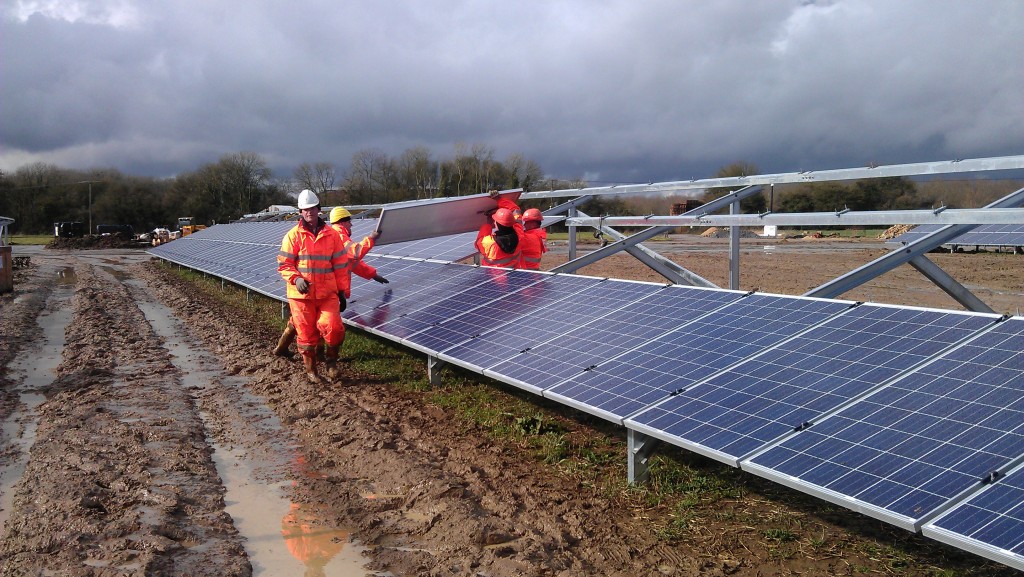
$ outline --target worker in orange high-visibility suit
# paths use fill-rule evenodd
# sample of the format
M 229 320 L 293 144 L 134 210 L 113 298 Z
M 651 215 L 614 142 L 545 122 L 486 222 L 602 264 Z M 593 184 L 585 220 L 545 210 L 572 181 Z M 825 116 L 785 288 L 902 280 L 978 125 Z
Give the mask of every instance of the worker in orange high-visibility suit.
M 524 231 L 523 226 L 518 219 L 520 215 L 519 207 L 512 201 L 499 196 L 497 190 L 491 190 L 488 195 L 497 200 L 498 208 L 488 217 L 493 224 L 483 224 L 479 230 L 475 245 L 481 256 L 480 260 L 482 265 L 509 268 L 520 268 Z
M 342 206 L 332 208 L 328 219 L 332 226 L 341 236 L 349 258 L 348 281 L 343 290 L 345 299 L 340 299 L 340 311 L 344 312 L 346 305 L 346 300 L 350 298 L 351 274 L 354 273 L 363 278 L 385 284 L 390 283 L 386 278 L 378 274 L 376 268 L 364 262 L 363 258 L 375 244 L 375 240 L 380 236 L 378 231 L 373 232 L 358 243 L 351 240 L 351 213 Z M 289 348 L 295 337 L 296 331 L 290 318 L 273 353 L 278 356 L 291 357 Z M 345 328 L 343 322 L 342 326 L 341 345 L 344 341 Z
M 532 270 L 539 270 L 543 254 L 547 251 L 546 245 L 547 231 L 541 227 L 543 216 L 537 208 L 530 208 L 523 213 L 522 217 L 524 232 L 522 251 L 521 268 Z
M 341 304 L 349 279 L 349 259 L 341 236 L 321 219 L 319 200 L 313 191 L 303 190 L 298 197 L 299 223 L 285 234 L 277 259 L 279 271 L 286 283 L 291 320 L 295 327 L 297 346 L 302 357 L 307 376 L 311 382 L 320 382 L 316 350 L 321 336 L 326 344 L 325 360 L 330 377 L 336 376 L 336 363 L 343 333 L 343 327 L 340 314 Z

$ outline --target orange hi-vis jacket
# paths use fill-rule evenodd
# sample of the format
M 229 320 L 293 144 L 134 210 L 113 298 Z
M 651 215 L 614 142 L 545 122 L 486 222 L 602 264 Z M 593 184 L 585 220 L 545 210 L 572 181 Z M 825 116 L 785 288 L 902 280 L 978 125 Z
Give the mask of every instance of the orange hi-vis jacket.
M 375 240 L 368 236 L 359 242 L 352 241 L 344 227 L 332 223 L 331 227 L 335 229 L 342 238 L 347 253 L 349 258 L 350 265 L 349 272 L 354 273 L 363 278 L 369 280 L 376 276 L 377 270 L 372 266 L 363 261 L 363 257 L 372 249 L 375 244 Z M 350 290 L 346 290 L 345 293 L 346 298 L 350 297 Z
M 517 248 L 511 253 L 506 252 L 498 245 L 493 236 L 493 227 L 489 224 L 483 224 L 479 230 L 475 245 L 481 256 L 481 264 L 485 266 L 491 266 L 509 268 L 521 268 L 522 249 L 524 245 L 524 228 L 518 219 L 520 215 L 519 207 L 513 202 L 505 198 L 498 198 L 498 208 L 507 208 L 515 214 L 517 219 L 513 227 L 518 237 Z
M 315 234 L 302 220 L 285 234 L 277 259 L 279 272 L 287 284 L 287 299 L 324 299 L 341 292 L 348 294 L 350 287 L 350 260 L 341 236 L 332 228 L 324 223 Z M 300 293 L 293 283 L 301 275 L 310 285 L 310 289 L 305 295 Z
M 547 231 L 543 228 L 538 227 L 534 229 L 524 230 L 524 234 L 521 255 L 521 264 L 520 268 L 532 270 L 539 270 L 543 254 L 546 252 L 546 243 Z

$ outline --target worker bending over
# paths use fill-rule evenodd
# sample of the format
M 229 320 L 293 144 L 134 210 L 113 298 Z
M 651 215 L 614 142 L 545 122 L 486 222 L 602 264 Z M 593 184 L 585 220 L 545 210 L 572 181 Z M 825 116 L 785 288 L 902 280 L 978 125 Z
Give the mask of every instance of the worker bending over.
M 354 273 L 363 278 L 385 284 L 389 282 L 386 278 L 380 275 L 374 267 L 363 261 L 363 257 L 372 249 L 380 233 L 375 230 L 358 243 L 351 240 L 351 213 L 342 206 L 332 208 L 329 217 L 331 227 L 340 234 L 348 256 L 350 265 L 347 269 L 347 280 L 342 291 L 344 298 L 339 295 L 339 308 L 342 313 L 347 305 L 347 300 L 351 295 L 351 274 Z M 290 357 L 289 348 L 295 337 L 296 331 L 290 317 L 288 323 L 273 353 L 278 356 Z M 342 334 L 339 348 L 343 344 L 345 335 L 344 322 L 341 327 Z
M 489 217 L 490 222 L 481 226 L 475 245 L 481 256 L 481 265 L 509 268 L 519 268 L 521 264 L 524 231 L 523 226 L 519 221 L 520 211 L 518 206 L 512 201 L 498 195 L 498 191 L 493 190 L 489 192 L 490 197 L 497 200 L 498 208 Z
M 538 208 L 529 208 L 522 214 L 524 233 L 521 253 L 522 255 L 520 268 L 532 270 L 539 270 L 543 254 L 547 251 L 546 244 L 547 232 L 541 225 L 543 216 Z
M 297 346 L 310 382 L 320 382 L 316 350 L 321 336 L 326 344 L 325 360 L 331 377 L 335 376 L 338 352 L 343 336 L 343 326 L 340 314 L 340 304 L 349 280 L 349 257 L 340 234 L 321 219 L 319 198 L 309 189 L 300 192 L 297 204 L 300 214 L 300 221 L 284 235 L 277 259 L 279 271 L 286 283 L 291 320 L 295 327 Z

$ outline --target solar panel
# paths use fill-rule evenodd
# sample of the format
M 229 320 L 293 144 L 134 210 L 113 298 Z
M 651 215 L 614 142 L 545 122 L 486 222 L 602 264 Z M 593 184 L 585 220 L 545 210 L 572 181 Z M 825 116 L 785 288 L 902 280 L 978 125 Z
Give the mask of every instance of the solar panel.
M 827 418 L 814 422 L 815 416 L 805 413 L 785 421 L 789 424 L 804 418 L 814 426 L 803 428 L 780 444 L 754 456 L 740 466 L 767 477 L 798 484 L 802 489 L 913 531 L 941 506 L 1018 456 L 1024 456 L 1024 406 L 1019 400 L 1024 391 L 1021 322 L 993 324 L 997 316 L 946 313 L 941 333 L 927 336 L 935 344 L 914 353 L 937 354 L 942 347 L 985 328 L 993 329 L 947 352 Z
M 820 320 L 837 311 L 849 307 L 850 303 L 755 294 L 747 296 L 733 294 L 710 305 L 694 307 L 690 315 L 672 331 L 643 343 L 632 350 L 608 360 L 545 391 L 545 396 L 616 422 L 725 367 L 807 326 L 812 319 Z M 801 307 L 794 306 L 787 320 L 778 309 L 778 304 L 787 300 L 801 303 Z M 814 313 L 818 309 L 831 311 Z
M 432 261 L 398 259 L 389 257 L 368 257 L 364 259 L 366 263 L 376 268 L 378 273 L 388 279 L 389 283 L 381 284 L 353 275 L 351 293 L 346 309 L 342 314 L 343 319 L 351 321 L 369 330 L 398 315 L 397 310 L 391 308 L 392 302 L 401 300 L 405 297 L 415 294 L 424 287 L 436 287 L 434 282 L 424 283 L 423 278 L 433 281 L 444 267 L 453 265 Z
M 923 535 L 996 561 L 1020 570 L 1024 570 L 1024 466 L 1020 466 L 994 482 L 986 484 L 982 490 L 964 503 L 956 506 L 932 522 L 921 527 Z
M 981 225 L 951 240 L 947 245 L 970 246 L 1024 246 L 1024 225 L 1012 224 L 994 224 L 990 225 Z M 919 225 L 913 229 L 887 242 L 894 243 L 908 244 L 942 228 L 942 225 Z
M 480 337 L 505 341 L 509 334 L 519 335 L 523 332 L 521 324 L 525 318 L 544 314 L 544 308 L 581 290 L 594 286 L 602 280 L 597 278 L 524 271 L 517 271 L 509 274 L 529 274 L 537 278 L 537 282 L 518 290 L 506 293 L 493 302 L 432 325 L 407 338 L 404 342 L 411 347 L 430 352 L 439 352 L 470 339 Z M 481 368 L 463 363 L 456 359 L 453 363 L 477 370 Z
M 509 293 L 539 281 L 541 276 L 534 274 L 509 274 L 525 272 L 499 268 L 452 265 L 454 270 L 465 269 L 457 275 L 442 275 L 426 284 L 416 294 L 388 304 L 393 316 L 376 327 L 381 333 L 394 338 L 403 339 L 437 323 L 500 298 Z
M 897 308 L 863 304 L 846 314 L 712 377 L 629 419 L 627 425 L 686 448 L 736 466 L 742 457 L 839 407 L 895 375 L 909 363 L 920 362 L 928 355 L 911 353 L 918 337 L 903 335 L 905 331 L 893 323 Z M 819 300 L 818 309 L 806 321 L 818 322 L 840 310 Z M 787 298 L 779 304 L 783 312 L 801 301 Z M 909 324 L 927 322 L 929 318 L 921 318 Z M 948 334 L 966 336 L 962 331 Z
M 527 383 L 538 389 L 547 389 L 602 362 L 658 337 L 702 313 L 701 305 L 707 302 L 705 289 L 671 287 L 616 281 L 610 281 L 600 289 L 607 292 L 608 307 L 606 311 L 576 320 L 575 325 L 562 329 L 549 340 L 534 345 L 514 356 L 490 368 L 487 372 L 507 379 Z M 590 289 L 588 297 L 596 292 Z M 732 293 L 735 299 L 740 294 Z
M 560 282 L 577 284 L 577 291 L 547 304 L 528 315 L 520 316 L 512 327 L 487 333 L 441 352 L 438 358 L 475 369 L 514 385 L 536 391 L 536 387 L 531 383 L 510 378 L 502 373 L 495 373 L 487 369 L 514 357 L 525 351 L 570 332 L 586 319 L 604 315 L 642 297 L 648 292 L 660 290 L 657 285 L 639 284 L 635 287 L 628 287 L 629 283 L 583 277 L 565 276 Z

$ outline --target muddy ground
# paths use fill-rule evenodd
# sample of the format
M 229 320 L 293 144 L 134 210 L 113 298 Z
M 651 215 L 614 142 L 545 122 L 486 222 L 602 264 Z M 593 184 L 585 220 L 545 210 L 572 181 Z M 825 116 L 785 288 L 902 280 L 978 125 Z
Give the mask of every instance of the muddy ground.
M 675 575 L 679 576 L 860 575 L 1017 575 L 1015 571 L 690 455 L 665 451 L 704 475 L 694 483 L 724 478 L 740 491 L 707 507 L 693 506 L 683 531 L 672 531 L 685 495 L 655 501 L 624 487 L 625 448 L 622 430 L 566 410 L 557 415 L 568 436 L 612 440 L 622 457 L 597 477 L 578 474 L 564 465 L 539 462 L 521 443 L 494 438 L 424 394 L 346 368 L 338 383 L 312 386 L 301 377 L 298 363 L 271 356 L 277 329 L 158 266 L 140 249 L 80 251 L 33 249 L 30 268 L 16 272 L 14 293 L 0 296 L 0 522 L 0 575 L 481 575 L 494 576 Z M 743 241 L 741 288 L 798 295 L 887 251 L 878 241 Z M 998 312 L 1015 313 L 1024 301 L 1020 255 L 936 253 L 928 256 Z M 959 309 L 954 301 L 908 266 L 900 268 L 842 298 Z M 653 247 L 720 286 L 728 286 L 726 240 L 690 239 Z M 588 267 L 580 273 L 660 281 L 660 277 L 624 255 Z M 543 262 L 546 269 L 566 259 L 564 246 L 555 246 Z M 499 394 L 516 395 L 493 383 Z M 539 402 L 537 410 L 558 411 Z

